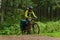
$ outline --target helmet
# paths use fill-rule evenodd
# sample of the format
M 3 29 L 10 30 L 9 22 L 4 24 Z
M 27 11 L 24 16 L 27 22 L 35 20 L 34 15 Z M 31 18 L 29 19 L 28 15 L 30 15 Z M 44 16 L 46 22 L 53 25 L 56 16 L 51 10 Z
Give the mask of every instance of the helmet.
M 27 8 L 28 10 L 32 10 L 34 8 L 32 6 L 28 6 Z

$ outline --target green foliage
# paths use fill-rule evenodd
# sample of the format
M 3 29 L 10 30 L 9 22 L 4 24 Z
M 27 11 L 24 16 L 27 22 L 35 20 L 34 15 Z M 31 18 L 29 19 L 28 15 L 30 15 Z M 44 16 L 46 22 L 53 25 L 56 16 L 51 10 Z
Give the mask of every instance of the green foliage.
M 10 26 L 4 25 L 2 30 L 0 30 L 0 35 L 20 35 L 21 34 L 20 27 L 21 26 L 15 24 L 13 25 L 8 25 Z
M 60 21 L 55 21 L 57 22 L 51 21 L 50 22 L 44 23 L 42 23 L 38 22 L 39 26 L 40 24 L 41 32 L 46 33 L 44 32 L 48 33 L 59 32 L 60 32 Z
M 40 28 L 40 33 L 51 33 L 60 32 L 60 20 L 58 21 L 54 21 L 56 22 L 52 21 L 44 23 L 40 22 L 36 22 L 39 24 Z M 10 25 L 6 24 L 4 25 L 3 26 L 2 30 L 0 30 L 0 35 L 21 35 L 21 32 L 19 24 Z

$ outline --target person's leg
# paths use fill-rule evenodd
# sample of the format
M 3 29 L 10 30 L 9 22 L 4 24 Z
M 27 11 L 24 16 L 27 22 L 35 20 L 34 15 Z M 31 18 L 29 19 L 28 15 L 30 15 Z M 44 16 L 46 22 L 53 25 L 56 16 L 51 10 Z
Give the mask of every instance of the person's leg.
M 27 34 L 30 34 L 30 20 L 27 19 L 26 21 L 27 27 L 26 25 L 27 29 Z

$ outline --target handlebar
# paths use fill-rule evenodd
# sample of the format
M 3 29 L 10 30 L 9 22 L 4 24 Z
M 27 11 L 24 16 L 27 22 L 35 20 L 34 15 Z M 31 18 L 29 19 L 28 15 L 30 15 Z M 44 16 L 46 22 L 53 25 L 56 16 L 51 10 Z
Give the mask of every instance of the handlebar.
M 38 20 L 38 18 L 32 18 L 32 20 Z
M 28 19 L 34 20 L 37 21 L 39 19 L 34 17 L 33 18 L 29 17 Z

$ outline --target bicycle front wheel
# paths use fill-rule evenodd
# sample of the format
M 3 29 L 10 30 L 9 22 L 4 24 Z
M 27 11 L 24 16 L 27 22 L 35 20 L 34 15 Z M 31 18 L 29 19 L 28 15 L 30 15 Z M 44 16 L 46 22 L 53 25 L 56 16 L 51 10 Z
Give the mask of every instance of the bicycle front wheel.
M 36 23 L 35 22 L 32 28 L 34 33 L 35 34 L 39 34 L 40 32 L 40 28 L 38 24 Z

